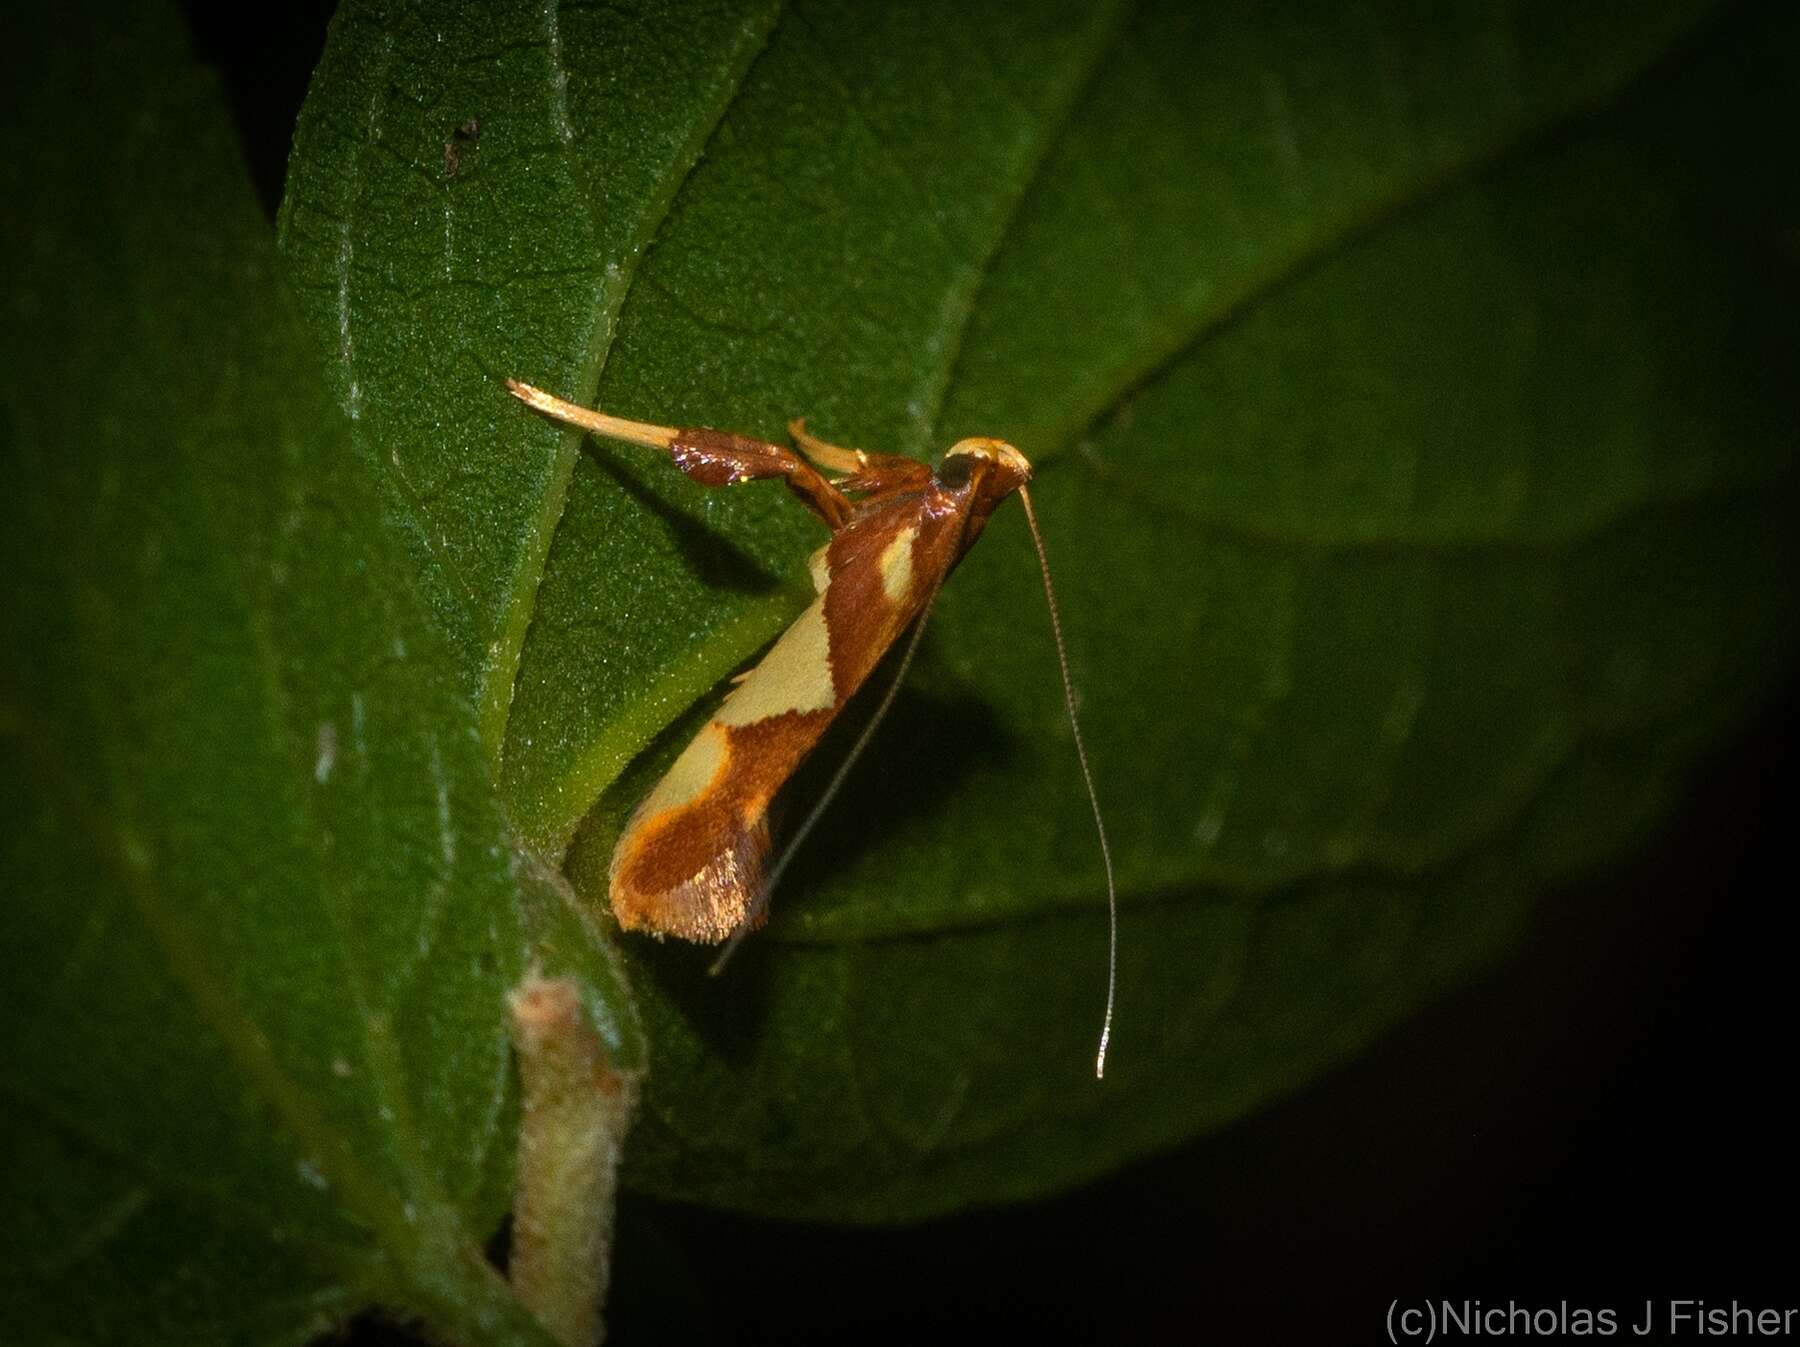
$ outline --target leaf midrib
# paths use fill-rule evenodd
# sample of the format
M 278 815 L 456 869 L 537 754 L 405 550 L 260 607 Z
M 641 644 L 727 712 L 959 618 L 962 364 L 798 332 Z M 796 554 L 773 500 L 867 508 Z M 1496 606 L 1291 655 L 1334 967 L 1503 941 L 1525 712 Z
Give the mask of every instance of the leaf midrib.
M 779 23 L 786 0 L 778 0 L 759 29 L 748 30 L 743 46 L 733 53 L 739 68 L 725 84 L 710 118 L 696 122 L 694 131 L 672 158 L 658 184 L 659 199 L 641 213 L 626 245 L 616 281 L 599 287 L 589 328 L 589 345 L 584 354 L 577 401 L 592 404 L 616 344 L 618 318 L 684 186 L 689 181 L 732 106 L 739 100 L 749 77 Z M 504 750 L 526 637 L 533 619 L 552 543 L 568 505 L 569 489 L 584 436 L 577 430 L 564 429 L 550 479 L 531 524 L 502 607 L 502 624 L 491 658 L 482 671 L 477 700 L 478 725 L 494 779 L 502 779 Z M 590 185 L 585 204 L 592 212 L 597 194 Z M 565 152 L 579 141 L 564 140 Z M 552 14 L 562 0 L 550 0 Z

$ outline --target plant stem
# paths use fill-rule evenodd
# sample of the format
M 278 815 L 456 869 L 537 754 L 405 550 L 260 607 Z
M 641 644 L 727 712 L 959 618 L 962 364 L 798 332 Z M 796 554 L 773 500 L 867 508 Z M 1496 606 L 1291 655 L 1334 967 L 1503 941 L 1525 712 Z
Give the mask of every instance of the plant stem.
M 509 1002 L 522 1082 L 521 1120 L 510 1278 L 516 1295 L 565 1347 L 597 1347 L 604 1337 L 602 1309 L 608 1284 L 617 1169 L 634 1101 L 633 1079 L 617 1071 L 582 1006 L 576 982 L 530 974 L 510 993 Z

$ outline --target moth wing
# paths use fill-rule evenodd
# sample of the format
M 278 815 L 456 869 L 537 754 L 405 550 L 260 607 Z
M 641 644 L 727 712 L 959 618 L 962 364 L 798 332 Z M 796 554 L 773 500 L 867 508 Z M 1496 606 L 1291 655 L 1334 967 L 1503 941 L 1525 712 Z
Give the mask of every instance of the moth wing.
M 705 864 L 688 877 L 666 886 L 640 887 L 632 882 L 632 860 L 636 847 L 655 846 L 655 837 L 634 837 L 641 825 L 654 829 L 657 822 L 645 819 L 641 808 L 628 825 L 619 848 L 615 852 L 608 881 L 613 912 L 625 930 L 644 930 L 659 936 L 671 935 L 698 943 L 719 943 L 734 934 L 754 908 L 771 842 L 766 812 L 747 822 L 734 820 L 726 823 Z M 767 918 L 766 908 L 755 913 L 754 926 L 761 926 Z

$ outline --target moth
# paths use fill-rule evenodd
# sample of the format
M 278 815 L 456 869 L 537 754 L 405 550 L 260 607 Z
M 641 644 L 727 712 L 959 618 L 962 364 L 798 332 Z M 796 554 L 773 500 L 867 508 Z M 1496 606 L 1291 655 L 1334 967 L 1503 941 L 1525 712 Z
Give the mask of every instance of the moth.
M 1106 874 L 1109 922 L 1108 990 L 1095 1072 L 1102 1076 L 1111 1029 L 1117 961 L 1117 900 L 1108 844 L 1078 719 L 1058 607 L 1029 491 L 1032 466 L 1015 447 L 997 438 L 969 438 L 952 445 L 935 468 L 908 457 L 847 449 L 813 437 L 797 419 L 788 429 L 800 452 L 742 435 L 707 428 L 674 428 L 633 421 L 578 406 L 525 383 L 508 379 L 508 391 L 531 408 L 591 434 L 663 451 L 688 478 L 711 487 L 778 478 L 831 532 L 808 563 L 817 597 L 737 684 L 629 819 L 616 845 L 609 872 L 609 901 L 622 928 L 705 943 L 730 942 L 715 971 L 745 934 L 762 924 L 775 882 L 868 742 L 901 684 L 940 588 L 1007 497 L 1019 495 L 1038 552 L 1077 756 L 1095 817 Z M 892 685 L 837 774 L 771 869 L 767 813 L 771 800 L 908 627 L 913 630 Z

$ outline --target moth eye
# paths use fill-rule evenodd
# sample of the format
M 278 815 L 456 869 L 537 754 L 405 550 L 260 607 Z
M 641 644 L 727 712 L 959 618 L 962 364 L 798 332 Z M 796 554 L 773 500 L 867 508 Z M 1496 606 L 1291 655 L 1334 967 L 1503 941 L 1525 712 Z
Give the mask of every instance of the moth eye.
M 952 490 L 959 490 L 967 486 L 971 478 L 973 465 L 969 454 L 953 454 L 946 457 L 938 468 L 935 475 L 939 484 Z

